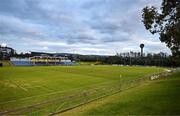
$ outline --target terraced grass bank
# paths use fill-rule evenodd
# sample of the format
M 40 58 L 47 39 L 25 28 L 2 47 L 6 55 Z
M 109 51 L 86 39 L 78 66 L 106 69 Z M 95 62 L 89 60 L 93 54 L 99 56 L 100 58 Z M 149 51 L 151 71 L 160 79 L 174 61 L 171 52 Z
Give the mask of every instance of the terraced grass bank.
M 0 68 L 0 112 L 9 111 L 20 108 L 25 107 L 29 107 L 24 111 L 19 111 L 15 113 L 16 115 L 21 114 L 25 114 L 30 113 L 38 115 L 39 114 L 49 114 L 57 111 L 63 108 L 67 108 L 80 103 L 87 99 L 93 99 L 102 96 L 102 95 L 112 91 L 119 87 L 120 83 L 127 83 L 131 81 L 143 78 L 150 75 L 164 71 L 164 68 L 148 67 L 131 67 L 109 66 L 52 66 L 46 67 L 6 67 Z M 33 109 L 33 112 L 26 110 L 31 110 Z M 38 111 L 34 111 L 35 108 Z M 75 99 L 72 98 L 75 97 Z M 51 103 L 51 105 L 48 104 Z
M 0 60 L 0 63 L 2 63 L 2 66 L 8 67 L 6 66 L 12 66 L 12 63 L 8 60 L 2 60 L 4 61 Z
M 87 104 L 69 111 L 62 113 L 61 116 L 64 115 L 131 115 L 129 114 L 142 115 L 180 115 L 180 72 L 178 72 L 168 77 L 170 78 L 164 78 L 159 80 L 155 80 L 144 84 L 135 88 L 130 89 L 103 99 Z

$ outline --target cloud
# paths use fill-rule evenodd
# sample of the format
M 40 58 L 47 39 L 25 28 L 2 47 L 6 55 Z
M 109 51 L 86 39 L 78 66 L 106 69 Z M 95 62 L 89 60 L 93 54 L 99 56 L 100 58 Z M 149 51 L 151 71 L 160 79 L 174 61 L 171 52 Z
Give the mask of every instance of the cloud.
M 50 49 L 46 46 L 45 46 L 41 49 L 46 50 Z
M 2 43 L 1 45 L 2 47 L 6 47 L 8 45 L 6 43 Z
M 6 36 L 6 34 L 19 35 L 30 36 L 28 35 L 32 36 L 35 36 L 42 35 L 41 25 L 29 22 L 29 21 L 22 20 L 16 17 L 3 15 L 0 15 L 1 19 L 0 17 L 0 22 L 1 34 L 5 34 Z
M 145 29 L 141 21 L 141 14 L 142 8 L 148 5 L 152 5 L 159 6 L 161 1 L 153 0 L 86 0 L 2 0 L 0 3 L 0 43 L 6 43 L 11 46 L 15 49 L 20 52 L 34 51 L 39 51 L 70 52 L 74 51 L 85 54 L 114 54 L 116 51 L 121 52 L 129 50 L 139 50 L 139 44 L 144 42 L 148 52 L 149 51 L 164 51 L 169 52 L 165 45 L 159 42 L 158 36 L 153 36 L 148 33 Z

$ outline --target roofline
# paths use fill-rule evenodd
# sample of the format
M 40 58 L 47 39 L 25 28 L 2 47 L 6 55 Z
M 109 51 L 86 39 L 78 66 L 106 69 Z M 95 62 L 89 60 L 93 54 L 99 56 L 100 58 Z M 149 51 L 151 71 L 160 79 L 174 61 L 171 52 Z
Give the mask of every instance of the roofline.
M 0 46 L 0 48 L 6 48 L 14 50 L 13 48 L 9 47 L 4 47 Z

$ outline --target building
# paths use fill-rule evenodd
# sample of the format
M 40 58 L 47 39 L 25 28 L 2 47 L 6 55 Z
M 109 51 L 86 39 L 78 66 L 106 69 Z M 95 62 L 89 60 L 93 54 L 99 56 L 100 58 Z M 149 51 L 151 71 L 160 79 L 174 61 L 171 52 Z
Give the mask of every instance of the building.
M 0 44 L 0 60 L 9 60 L 11 56 L 15 53 L 15 50 L 12 48 L 5 46 L 1 46 Z
M 62 63 L 62 61 L 67 61 L 68 60 L 69 61 L 67 57 L 61 57 L 47 56 L 43 55 L 45 56 L 35 56 L 28 58 L 30 59 L 30 63 L 31 61 L 33 65 L 58 65 Z
M 31 52 L 31 56 L 33 57 L 29 57 L 30 61 L 32 65 L 73 65 L 73 64 L 71 60 L 72 59 L 69 59 L 70 54 L 64 53 L 52 53 L 36 52 Z

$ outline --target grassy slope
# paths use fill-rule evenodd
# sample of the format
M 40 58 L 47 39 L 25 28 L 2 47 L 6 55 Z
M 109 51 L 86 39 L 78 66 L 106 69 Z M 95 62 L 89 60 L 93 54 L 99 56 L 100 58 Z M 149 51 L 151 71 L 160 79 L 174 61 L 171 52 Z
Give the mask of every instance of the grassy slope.
M 88 104 L 64 113 L 64 115 L 93 115 L 112 115 L 125 114 L 123 115 L 132 114 L 142 114 L 140 115 L 149 114 L 157 114 L 161 115 L 170 114 L 180 114 L 180 72 L 179 72 L 170 76 L 171 78 L 162 79 L 153 81 L 145 84 L 141 86 L 137 87 L 109 97 Z
M 53 66 L 47 67 L 6 67 L 0 68 L 0 110 L 8 108 L 20 107 L 25 105 L 29 105 L 38 102 L 60 96 L 64 92 L 69 93 L 77 89 L 84 89 L 89 86 L 97 86 L 102 83 L 108 83 L 119 80 L 119 75 L 122 75 L 122 80 L 126 80 L 139 78 L 145 76 L 145 75 L 159 72 L 163 70 L 162 68 L 148 67 L 128 67 L 106 66 Z
M 2 60 L 4 61 L 0 60 L 0 63 L 4 64 L 2 65 L 6 67 L 7 66 L 12 66 L 12 63 L 11 62 L 7 60 Z

